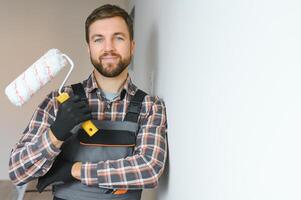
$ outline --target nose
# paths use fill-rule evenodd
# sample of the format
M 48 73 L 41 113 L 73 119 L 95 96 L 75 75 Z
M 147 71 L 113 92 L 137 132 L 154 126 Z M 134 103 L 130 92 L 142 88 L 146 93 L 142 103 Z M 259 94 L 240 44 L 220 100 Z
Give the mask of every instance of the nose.
M 105 41 L 105 43 L 104 50 L 107 51 L 113 51 L 115 49 L 114 44 L 112 40 L 109 39 Z

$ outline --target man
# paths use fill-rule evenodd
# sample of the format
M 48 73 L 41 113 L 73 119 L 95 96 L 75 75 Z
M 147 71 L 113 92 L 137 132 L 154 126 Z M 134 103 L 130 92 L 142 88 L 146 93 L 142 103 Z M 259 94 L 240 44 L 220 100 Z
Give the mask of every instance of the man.
M 64 87 L 64 91 L 71 97 L 61 104 L 57 101 L 58 91 L 51 92 L 35 111 L 31 120 L 22 137 L 12 150 L 9 165 L 9 174 L 12 181 L 17 185 L 21 185 L 39 177 L 37 188 L 41 192 L 48 184 L 53 184 L 54 199 L 140 199 L 142 189 L 156 187 L 164 168 L 167 153 L 166 130 L 166 115 L 164 102 L 156 96 L 152 97 L 137 88 L 132 82 L 128 74 L 128 69 L 135 47 L 135 43 L 133 39 L 133 27 L 131 18 L 123 9 L 112 5 L 104 5 L 94 10 L 87 19 L 85 25 L 87 46 L 94 69 L 88 79 L 79 84 Z M 100 130 L 90 137 L 80 125 L 89 119 Z

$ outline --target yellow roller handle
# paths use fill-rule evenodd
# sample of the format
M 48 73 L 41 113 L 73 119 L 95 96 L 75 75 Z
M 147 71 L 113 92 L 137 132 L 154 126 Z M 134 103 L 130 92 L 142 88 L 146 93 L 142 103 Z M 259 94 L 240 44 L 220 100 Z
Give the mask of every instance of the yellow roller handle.
M 86 120 L 88 121 L 83 122 L 82 127 L 91 138 L 98 130 L 98 129 L 93 123 L 91 120 Z M 62 103 L 71 97 L 67 93 L 63 92 L 65 93 L 61 93 L 58 97 L 55 98 L 61 103 Z

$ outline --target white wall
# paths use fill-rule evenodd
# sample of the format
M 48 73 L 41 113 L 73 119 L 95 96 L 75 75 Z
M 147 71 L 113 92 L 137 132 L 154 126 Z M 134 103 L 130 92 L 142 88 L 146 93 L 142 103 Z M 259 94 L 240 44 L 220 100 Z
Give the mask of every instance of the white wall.
M 300 91 L 301 81 L 300 77 L 301 71 L 301 28 L 300 24 L 301 12 L 301 2 L 296 0 L 252 0 L 234 0 L 224 1 L 220 0 L 200 1 L 193 0 L 138 1 L 132 0 L 131 4 L 136 6 L 136 24 L 135 33 L 137 45 L 133 74 L 138 85 L 142 85 L 144 89 L 160 96 L 165 99 L 167 105 L 170 157 L 169 169 L 162 179 L 157 199 L 181 200 L 186 199 L 219 200 L 266 200 L 301 199 L 301 157 L 301 133 L 301 95 Z
M 1 136 L 0 143 L 0 179 L 8 179 L 8 164 L 10 151 L 14 144 L 19 140 L 31 117 L 34 110 L 50 91 L 58 88 L 67 73 L 68 68 L 65 69 L 43 88 L 30 99 L 30 101 L 21 107 L 16 107 L 10 103 L 4 92 L 6 86 L 51 48 L 57 48 L 71 57 L 75 64 L 75 68 L 67 84 L 79 82 L 87 78 L 93 68 L 90 62 L 85 43 L 85 35 L 84 24 L 87 17 L 94 9 L 103 4 L 108 3 L 115 3 L 126 9 L 128 5 L 128 0 L 106 0 L 91 0 L 87 1 L 75 0 L 45 0 L 41 1 L 35 0 L 18 1 L 0 0 L 0 25 L 1 29 L 0 36 L 0 53 L 1 57 L 0 62 L 1 70 L 0 77 L 0 110 L 2 115 L 0 117 Z

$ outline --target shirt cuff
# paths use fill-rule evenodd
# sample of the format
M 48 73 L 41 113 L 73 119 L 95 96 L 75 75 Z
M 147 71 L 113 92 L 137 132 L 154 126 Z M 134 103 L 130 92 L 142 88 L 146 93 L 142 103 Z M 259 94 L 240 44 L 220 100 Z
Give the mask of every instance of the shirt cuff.
M 38 144 L 41 146 L 38 148 L 43 150 L 41 152 L 43 156 L 44 157 L 48 160 L 53 160 L 61 151 L 61 149 L 56 147 L 57 146 L 53 145 L 49 136 L 49 131 L 45 132 L 47 133 L 42 134 L 40 138 L 39 137 L 38 141 L 39 139 Z
M 97 186 L 100 184 L 98 184 L 97 167 L 98 164 L 96 163 L 85 162 L 87 163 L 82 163 L 81 172 L 81 182 L 86 185 L 91 186 Z

